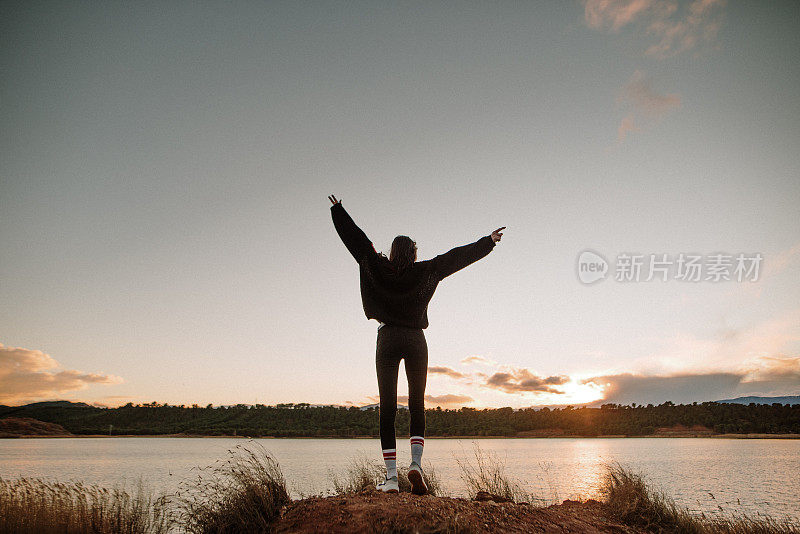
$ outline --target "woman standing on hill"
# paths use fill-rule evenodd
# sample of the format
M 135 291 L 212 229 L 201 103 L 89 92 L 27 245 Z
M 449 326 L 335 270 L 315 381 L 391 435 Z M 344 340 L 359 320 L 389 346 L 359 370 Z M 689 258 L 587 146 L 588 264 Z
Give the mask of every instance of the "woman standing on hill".
M 328 197 L 332 203 L 331 212 L 335 228 L 346 247 L 359 264 L 362 302 L 366 318 L 379 320 L 376 355 L 376 367 L 380 397 L 379 420 L 381 445 L 387 470 L 385 480 L 376 487 L 385 492 L 397 492 L 395 417 L 397 406 L 397 385 L 399 362 L 404 359 L 409 391 L 410 437 L 412 461 L 407 474 L 414 494 L 427 494 L 421 466 L 425 426 L 424 398 L 426 385 L 428 352 L 423 329 L 428 326 L 427 307 L 439 282 L 444 278 L 488 255 L 502 236 L 502 227 L 472 243 L 455 248 L 430 260 L 416 262 L 417 244 L 407 236 L 397 236 L 393 241 L 389 258 L 378 253 L 364 232 L 357 226 L 334 195 Z

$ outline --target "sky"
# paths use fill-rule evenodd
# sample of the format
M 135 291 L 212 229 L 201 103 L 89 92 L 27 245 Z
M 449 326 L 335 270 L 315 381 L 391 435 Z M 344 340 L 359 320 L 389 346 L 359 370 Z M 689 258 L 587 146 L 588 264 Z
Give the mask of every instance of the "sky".
M 357 266 L 332 227 L 327 196 L 334 193 L 380 251 L 387 251 L 395 234 L 410 235 L 424 260 L 508 226 L 492 254 L 441 282 L 429 307 L 427 405 L 446 408 L 708 401 L 745 395 L 800 395 L 800 4 L 792 1 L 600 0 L 553 2 L 25 2 L 1 2 L 0 8 L 0 405 L 63 399 L 109 406 L 157 401 L 178 404 L 287 403 L 362 405 L 376 402 L 375 323 L 362 314 Z M 578 259 L 585 250 L 604 267 L 603 278 L 584 284 Z M 681 260 L 699 256 L 700 279 L 680 279 Z M 401 365 L 398 391 L 401 404 L 408 389 Z M 644 262 L 640 279 L 624 266 Z M 739 257 L 751 263 L 738 281 Z

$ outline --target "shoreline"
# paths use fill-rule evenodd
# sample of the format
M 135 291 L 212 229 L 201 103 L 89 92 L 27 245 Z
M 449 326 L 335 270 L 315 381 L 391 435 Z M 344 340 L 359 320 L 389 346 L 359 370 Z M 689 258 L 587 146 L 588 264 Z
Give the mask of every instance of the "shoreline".
M 536 436 L 426 436 L 425 440 L 450 439 L 532 439 L 538 440 L 545 439 L 637 439 L 656 438 L 660 439 L 671 438 L 724 439 L 800 439 L 800 434 L 687 434 L 634 436 L 618 435 L 598 435 L 594 436 L 584 435 Z M 0 439 L 53 439 L 76 438 L 184 438 L 195 439 L 218 438 L 250 440 L 248 439 L 379 439 L 379 436 L 294 436 L 290 437 L 278 436 L 207 435 L 183 434 L 116 434 L 112 435 L 104 434 L 71 434 L 69 435 L 32 435 L 0 436 Z

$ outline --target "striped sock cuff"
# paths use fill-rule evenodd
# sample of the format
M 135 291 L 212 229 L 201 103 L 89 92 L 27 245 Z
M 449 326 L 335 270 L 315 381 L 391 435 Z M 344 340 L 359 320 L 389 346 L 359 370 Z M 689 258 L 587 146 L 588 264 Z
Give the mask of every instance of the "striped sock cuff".
M 391 460 L 396 459 L 396 449 L 386 449 L 384 450 L 383 451 L 383 456 L 384 460 Z
M 420 436 L 413 436 L 410 438 L 410 442 L 413 446 L 415 444 L 424 445 L 424 437 Z

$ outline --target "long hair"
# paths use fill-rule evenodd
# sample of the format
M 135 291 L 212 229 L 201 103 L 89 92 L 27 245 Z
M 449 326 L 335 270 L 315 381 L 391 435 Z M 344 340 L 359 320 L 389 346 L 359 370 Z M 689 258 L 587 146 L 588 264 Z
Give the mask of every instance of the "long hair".
M 416 243 L 408 236 L 399 235 L 395 237 L 392 243 L 389 259 L 390 262 L 397 272 L 401 271 L 412 265 L 416 261 L 417 253 Z

